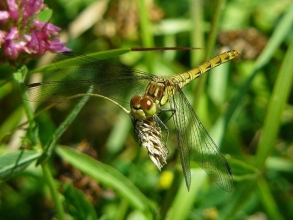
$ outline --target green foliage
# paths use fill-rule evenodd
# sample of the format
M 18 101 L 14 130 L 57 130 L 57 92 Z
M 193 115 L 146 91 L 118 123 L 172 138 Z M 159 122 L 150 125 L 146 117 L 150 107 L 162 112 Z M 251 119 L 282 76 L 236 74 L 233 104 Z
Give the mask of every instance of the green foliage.
M 40 21 L 44 22 L 48 22 L 52 16 L 53 11 L 49 9 L 45 9 L 47 10 L 44 10 L 39 13 L 39 17 Z
M 40 152 L 39 152 L 35 150 L 19 150 L 9 153 L 5 154 L 0 157 L 0 178 L 2 179 L 6 179 L 14 175 L 16 175 L 23 170 L 40 156 Z
M 234 181 L 234 191 L 230 193 L 221 190 L 195 162 L 191 161 L 191 190 L 187 191 L 183 177 L 177 149 L 174 125 L 169 120 L 167 124 L 170 132 L 168 163 L 160 173 L 150 160 L 145 149 L 140 147 L 128 115 L 112 102 L 101 98 L 91 98 L 84 96 L 82 100 L 74 105 L 67 103 L 49 105 L 48 103 L 31 103 L 18 97 L 24 90 L 24 76 L 35 82 L 59 80 L 63 77 L 51 57 L 47 56 L 16 69 L 4 65 L 0 67 L 0 177 L 1 181 L 0 196 L 0 207 L 1 219 L 98 219 L 245 219 L 250 218 L 289 219 L 293 217 L 293 202 L 291 196 L 293 166 L 292 162 L 293 130 L 292 92 L 293 48 L 292 38 L 293 6 L 291 1 L 264 0 L 254 1 L 219 0 L 215 1 L 156 1 L 151 5 L 145 1 L 72 1 L 54 0 L 47 3 L 50 8 L 39 16 L 45 21 L 54 21 L 56 26 L 62 26 L 69 36 L 68 45 L 76 54 L 87 54 L 95 58 L 104 59 L 158 75 L 168 76 L 191 69 L 223 50 L 217 41 L 218 37 L 228 30 L 247 32 L 247 28 L 254 28 L 266 38 L 264 45 L 253 58 L 248 59 L 243 57 L 220 66 L 184 88 L 184 92 L 205 127 L 224 154 L 231 167 Z M 186 46 L 204 48 L 191 51 L 163 51 L 133 52 L 130 47 L 141 47 Z M 259 36 L 250 44 L 243 33 L 236 41 L 232 37 L 225 45 L 237 50 L 243 43 L 245 48 L 257 48 L 261 44 Z M 58 66 L 67 66 L 66 61 L 59 61 Z M 227 40 L 232 35 L 224 35 Z M 99 8 L 100 12 L 90 11 Z
M 116 191 L 131 204 L 134 208 L 139 210 L 143 212 L 150 212 L 153 208 L 147 199 L 141 194 L 139 190 L 120 173 L 116 170 L 104 164 L 99 162 L 88 156 L 79 153 L 69 148 L 63 147 L 59 147 L 57 150 L 58 155 L 59 155 L 79 170 L 95 179 L 100 182 L 104 185 Z M 150 213 L 147 214 L 150 215 Z

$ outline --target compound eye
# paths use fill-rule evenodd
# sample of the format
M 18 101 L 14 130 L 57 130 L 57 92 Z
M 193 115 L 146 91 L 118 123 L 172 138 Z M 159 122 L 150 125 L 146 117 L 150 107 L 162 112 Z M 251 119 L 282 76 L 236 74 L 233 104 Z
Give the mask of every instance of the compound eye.
M 138 106 L 139 105 L 141 100 L 141 96 L 137 95 L 133 96 L 130 102 L 130 105 L 133 106 Z
M 142 99 L 141 100 L 140 102 L 141 108 L 147 115 L 152 116 L 155 114 L 156 114 L 156 106 L 154 104 L 153 100 L 151 98 L 147 97 L 146 97 Z
M 153 104 L 153 102 L 150 98 L 146 97 L 146 98 L 141 99 L 140 103 L 141 107 L 144 111 L 146 110 L 150 110 L 152 108 Z

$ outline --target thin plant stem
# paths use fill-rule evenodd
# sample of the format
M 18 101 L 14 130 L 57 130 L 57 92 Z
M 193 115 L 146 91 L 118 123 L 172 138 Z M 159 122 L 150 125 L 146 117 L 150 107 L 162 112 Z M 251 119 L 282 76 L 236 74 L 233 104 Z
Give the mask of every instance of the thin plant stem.
M 58 219 L 63 220 L 64 218 L 64 212 L 61 200 L 59 196 L 58 189 L 57 191 L 56 185 L 54 181 L 54 179 L 50 170 L 47 163 L 45 163 L 41 165 L 43 172 L 44 177 L 49 188 L 53 199 L 56 210 L 58 217 Z

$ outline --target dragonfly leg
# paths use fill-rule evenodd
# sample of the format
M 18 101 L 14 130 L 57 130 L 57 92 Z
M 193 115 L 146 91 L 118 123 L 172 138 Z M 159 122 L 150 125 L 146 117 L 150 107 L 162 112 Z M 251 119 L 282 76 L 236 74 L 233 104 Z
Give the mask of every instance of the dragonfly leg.
M 165 140 L 166 147 L 167 145 L 167 144 L 169 136 L 169 130 L 165 123 L 156 115 L 155 114 L 155 118 L 154 116 L 156 123 L 158 123 L 158 125 L 161 125 L 166 131 L 166 142 Z
M 173 117 L 176 112 L 176 110 L 174 109 L 161 109 L 160 113 L 158 114 L 161 114 L 163 112 L 171 112 L 170 118 L 169 116 L 166 121 L 163 123 L 166 123 Z

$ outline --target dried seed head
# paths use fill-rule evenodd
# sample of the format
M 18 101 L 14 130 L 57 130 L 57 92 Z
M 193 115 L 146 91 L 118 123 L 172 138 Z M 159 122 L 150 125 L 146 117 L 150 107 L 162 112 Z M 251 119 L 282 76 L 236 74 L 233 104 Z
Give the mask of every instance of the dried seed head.
M 133 122 L 136 134 L 138 135 L 138 138 L 141 146 L 147 148 L 148 152 L 150 158 L 153 162 L 158 168 L 161 172 L 161 168 L 166 164 L 167 164 L 166 159 L 169 152 L 169 151 L 166 145 L 162 140 L 162 134 L 160 126 L 157 125 L 153 117 L 152 117 L 145 120 L 134 120 Z

